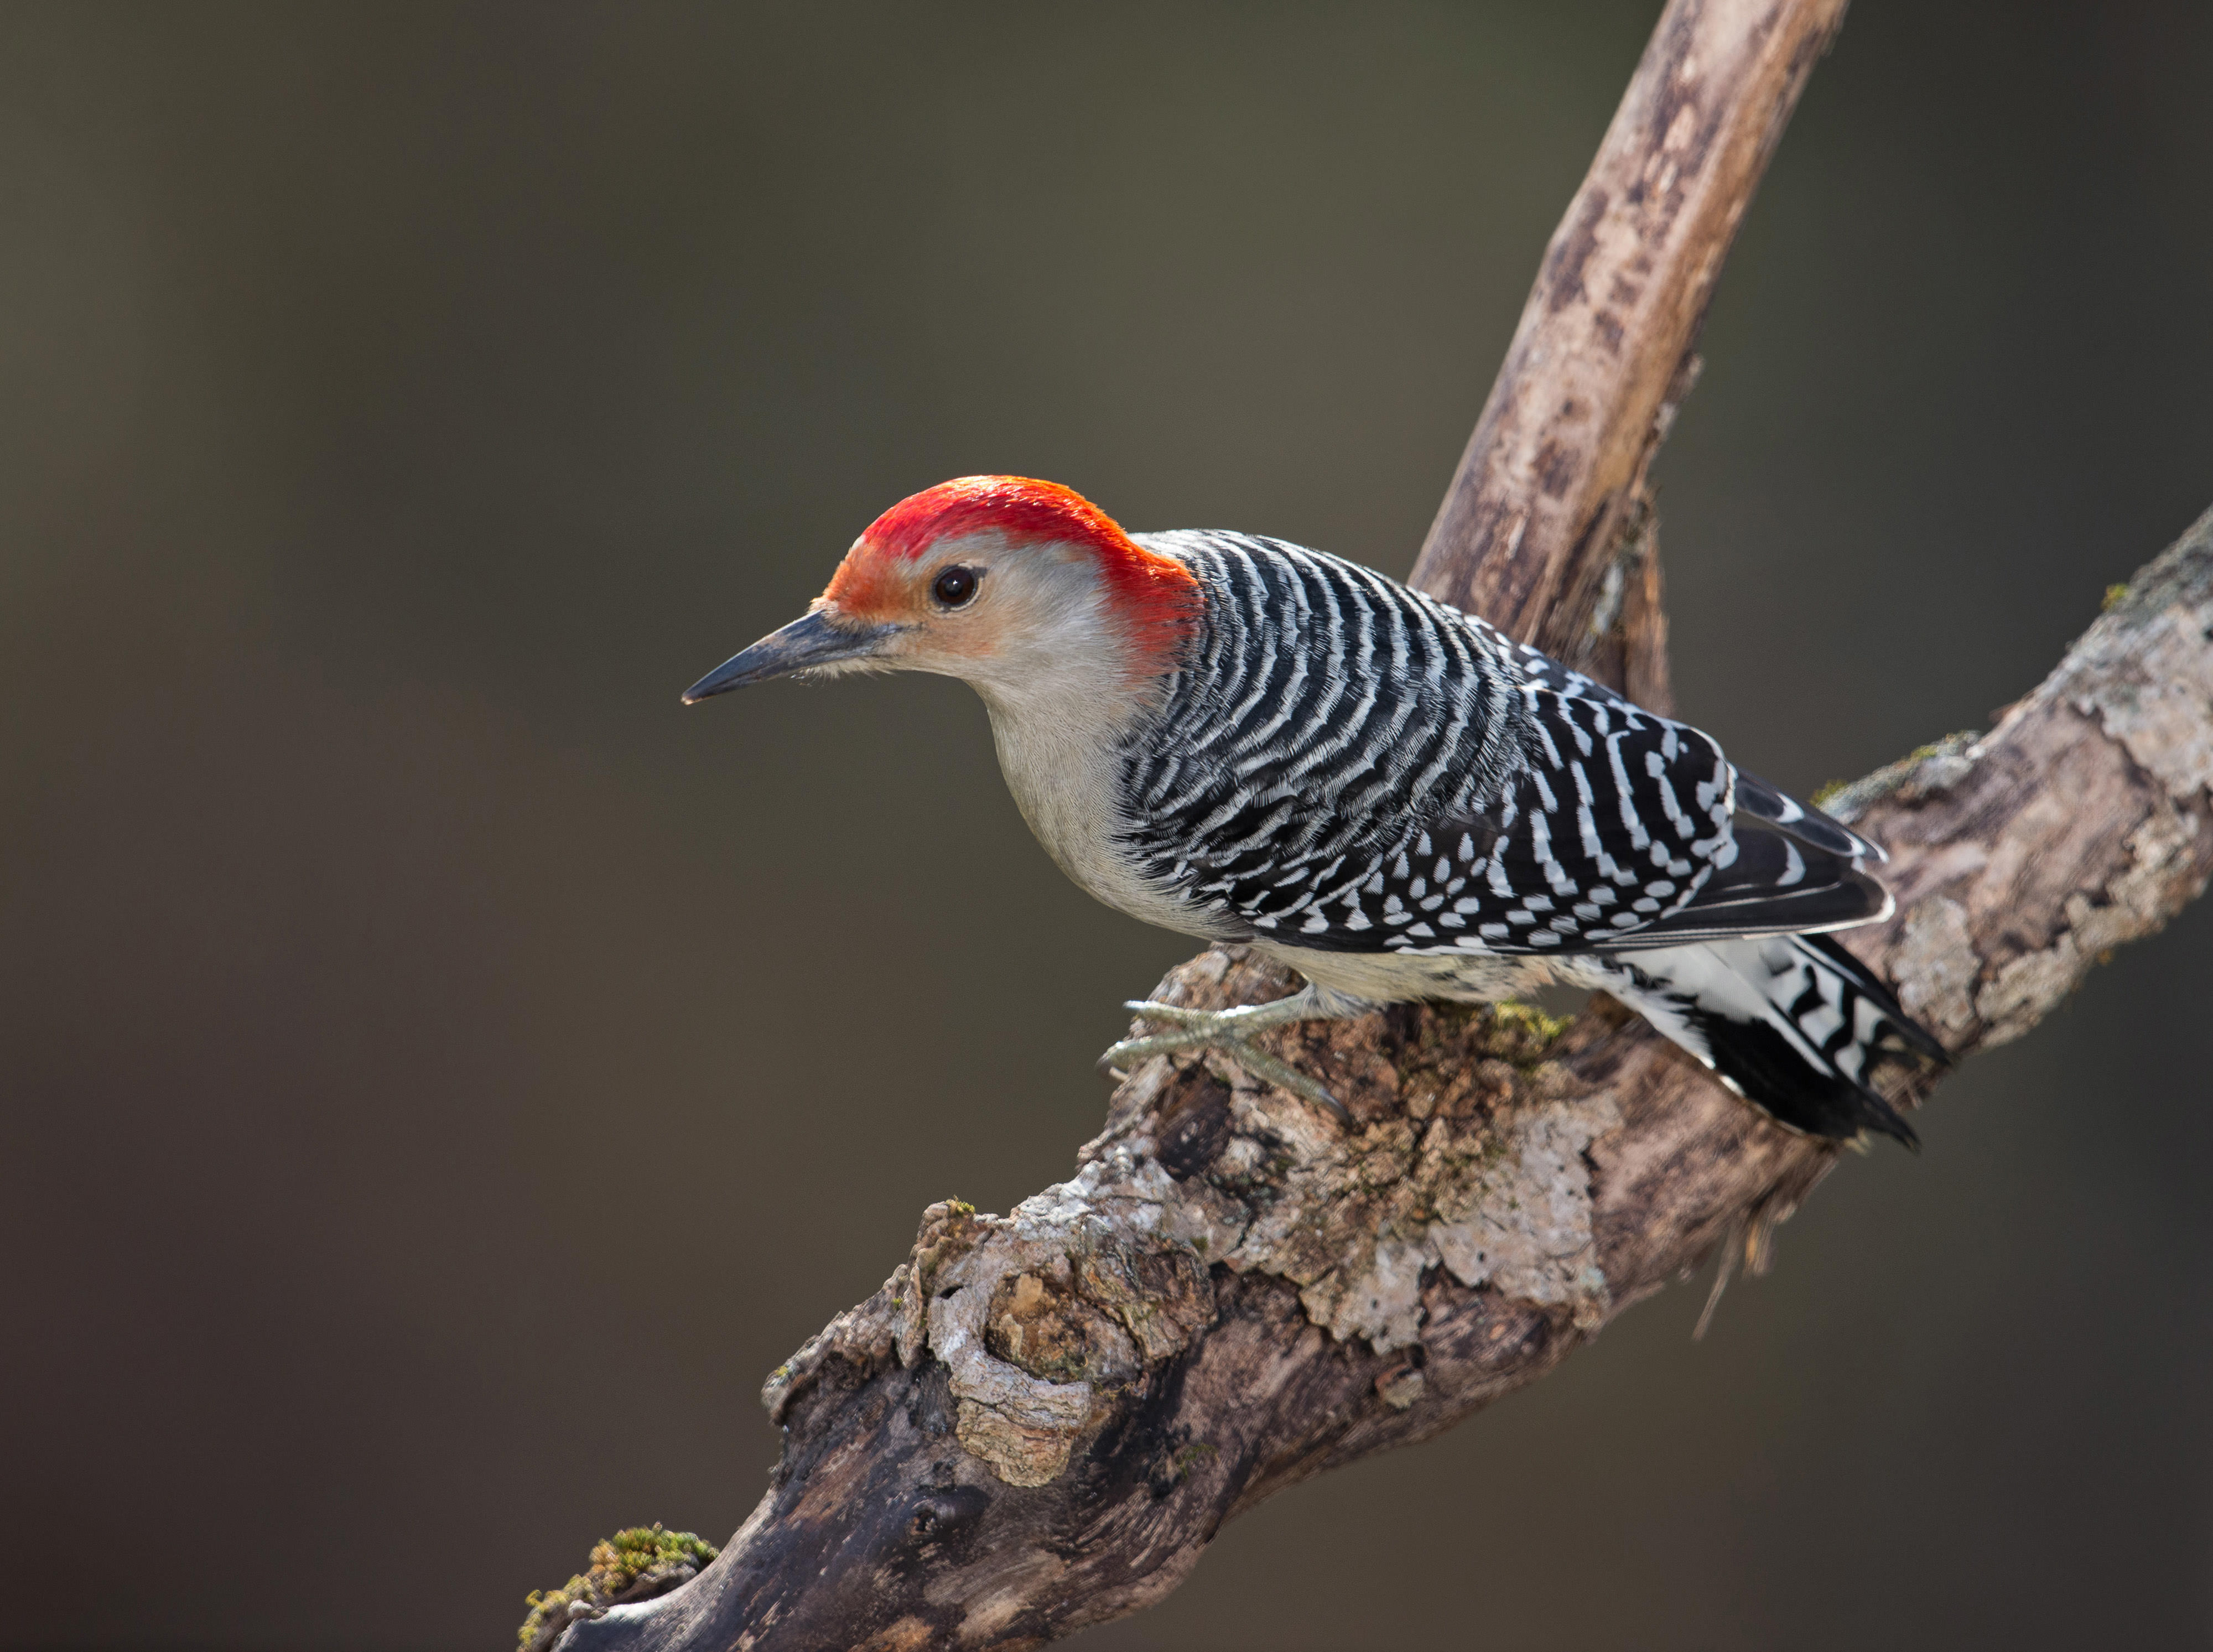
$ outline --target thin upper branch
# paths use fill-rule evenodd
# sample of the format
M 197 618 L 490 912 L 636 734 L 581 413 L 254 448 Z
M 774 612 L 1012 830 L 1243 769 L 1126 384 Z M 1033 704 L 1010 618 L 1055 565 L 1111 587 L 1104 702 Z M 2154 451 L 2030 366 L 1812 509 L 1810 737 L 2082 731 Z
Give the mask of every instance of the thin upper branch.
M 1686 389 L 1694 346 L 1725 255 L 1805 82 L 1843 21 L 1844 0 L 1675 0 L 1664 13 L 1586 178 L 1552 239 L 1501 370 L 1411 576 L 1416 585 L 1565 657 L 1585 645 L 1599 591 L 1644 472 Z
M 1695 346 L 1721 268 L 1761 175 L 1813 67 L 1842 25 L 1845 0 L 1675 0 L 1664 13 L 1587 176 L 1551 243 L 1501 370 L 1415 568 L 1411 582 L 1665 710 L 1664 633 L 1659 616 L 1656 570 L 1643 535 L 1646 472 L 1698 370 Z

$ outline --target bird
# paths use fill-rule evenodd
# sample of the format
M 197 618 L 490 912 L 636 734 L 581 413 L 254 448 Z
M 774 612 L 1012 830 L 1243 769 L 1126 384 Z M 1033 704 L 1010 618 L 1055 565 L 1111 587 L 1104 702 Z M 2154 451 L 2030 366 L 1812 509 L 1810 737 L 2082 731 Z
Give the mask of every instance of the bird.
M 1892 913 L 1875 843 L 1729 761 L 1711 735 L 1649 710 L 1481 619 L 1350 561 L 1274 538 L 1206 529 L 1131 533 L 1075 490 L 1036 478 L 959 477 L 899 501 L 859 534 L 810 608 L 692 684 L 686 704 L 771 679 L 908 669 L 965 679 L 985 701 L 1003 777 L 1027 826 L 1077 886 L 1119 912 L 1213 944 L 1241 943 L 1297 971 L 1304 986 L 1273 1002 L 1211 1012 L 1143 999 L 1125 1006 L 1154 1031 L 1114 1044 L 1102 1066 L 1210 1048 L 1350 1126 L 1350 1116 L 1326 1086 L 1252 1042 L 1259 1031 L 1418 1001 L 1494 1003 L 1555 984 L 1604 991 L 1642 1016 L 1744 1100 L 1791 1131 L 1861 1146 L 1878 1133 L 1916 1148 L 1915 1132 L 1872 1082 L 1884 1063 L 1942 1062 L 1943 1049 L 1833 933 Z

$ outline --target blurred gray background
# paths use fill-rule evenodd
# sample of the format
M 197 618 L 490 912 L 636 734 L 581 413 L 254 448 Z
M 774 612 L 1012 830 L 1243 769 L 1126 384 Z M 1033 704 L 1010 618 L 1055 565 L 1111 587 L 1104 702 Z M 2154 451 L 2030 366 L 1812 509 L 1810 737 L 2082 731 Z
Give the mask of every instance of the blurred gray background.
M 1240 527 L 1406 570 L 1481 403 L 1546 238 L 1597 142 L 1658 6 L 1655 3 L 1445 5 L 10 6 L 0 11 L 0 1153 L 7 1308 L 0 1374 L 0 1643 L 12 1648 L 435 1649 L 506 1645 L 527 1589 L 560 1582 L 605 1531 L 655 1519 L 723 1538 L 755 1502 L 777 1444 L 753 1398 L 763 1374 L 902 1257 L 924 1204 L 954 1194 L 997 1210 L 1066 1173 L 1106 1100 L 1090 1062 L 1185 943 L 1088 905 L 1026 836 L 966 688 L 923 678 L 770 688 L 682 711 L 685 684 L 802 606 L 880 509 L 949 474 L 1003 470 L 1064 479 L 1135 527 Z M 2212 911 L 2104 970 L 2051 1025 L 1959 1075 L 1922 1120 L 1927 1151 L 1847 1162 L 1693 1344 L 1702 1283 L 1643 1306 L 1551 1378 L 1439 1442 L 1309 1484 L 1235 1524 L 1165 1606 L 1082 1638 L 1088 1649 L 2036 1647 L 2213 1643 Z M 2188 1 L 1858 0 L 1752 211 L 1706 332 L 1707 370 L 1659 472 L 1681 704 L 1748 764 L 1801 789 L 1861 772 L 2016 697 L 2123 580 L 2213 500 L 2213 13 Z

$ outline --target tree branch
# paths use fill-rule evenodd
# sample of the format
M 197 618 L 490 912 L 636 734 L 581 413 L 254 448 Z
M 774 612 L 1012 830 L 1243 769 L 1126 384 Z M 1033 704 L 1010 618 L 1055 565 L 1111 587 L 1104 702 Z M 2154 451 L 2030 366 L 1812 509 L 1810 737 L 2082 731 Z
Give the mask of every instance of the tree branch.
M 1636 633 L 1644 670 L 1661 674 L 1633 696 L 1649 704 L 1665 699 L 1664 637 L 1649 634 L 1660 613 L 1653 557 L 1637 554 L 1649 514 L 1645 472 L 1700 369 L 1693 351 L 1723 259 L 1807 79 L 1842 24 L 1845 0 L 1673 0 L 1662 15 L 1586 178 L 1552 239 L 1498 377 L 1416 565 L 1411 582 L 1620 687 L 1625 632 Z
M 1273 1034 L 1271 1049 L 1326 1079 L 1356 1115 L 1349 1132 L 1223 1063 L 1152 1061 L 1119 1089 L 1076 1176 L 999 1216 L 932 1205 L 909 1259 L 772 1375 L 763 1395 L 786 1441 L 770 1490 L 715 1564 L 671 1594 L 606 1612 L 580 1600 L 540 1632 L 563 1649 L 1029 1648 L 1156 1600 L 1186 1576 L 1223 1521 L 1289 1484 L 1387 1447 L 1426 1438 L 1543 1372 L 1619 1313 L 1731 1239 L 1759 1265 L 1768 1234 L 1837 1161 L 1835 1149 L 1765 1123 L 1640 1022 L 1601 1005 L 1565 1029 L 1527 1011 L 1409 1008 Z M 1426 584 L 1654 698 L 1664 692 L 1664 647 L 1642 477 L 1688 379 L 1698 323 L 1744 204 L 1842 4 L 1674 0 L 1559 235 L 1417 572 Z M 2112 947 L 2158 928 L 2213 872 L 2213 513 L 2208 513 L 1985 738 L 1957 737 L 1863 781 L 1830 805 L 1890 847 L 1897 917 L 1850 938 L 1959 1056 L 2026 1032 Z M 1160 996 L 1211 1006 L 1278 996 L 1291 984 L 1274 966 L 1235 948 L 1211 951 L 1173 972 Z

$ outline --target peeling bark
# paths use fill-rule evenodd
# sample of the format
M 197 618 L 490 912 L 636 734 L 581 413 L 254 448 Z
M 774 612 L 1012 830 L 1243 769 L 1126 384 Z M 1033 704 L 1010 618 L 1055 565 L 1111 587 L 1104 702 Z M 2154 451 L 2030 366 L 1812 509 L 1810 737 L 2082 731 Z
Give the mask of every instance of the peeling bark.
M 1791 1134 L 1747 1109 L 1673 1046 L 1603 999 L 1569 1027 L 1522 1011 L 1409 1007 L 1263 1035 L 1267 1048 L 1327 1081 L 1355 1115 L 1349 1131 L 1214 1058 L 1155 1059 L 1120 1088 L 1073 1177 L 997 1216 L 949 1203 L 926 1210 L 913 1251 L 870 1300 L 839 1315 L 771 1377 L 762 1396 L 786 1442 L 768 1493 L 715 1564 L 673 1593 L 568 1626 L 560 1651 L 1033 1647 L 1159 1600 L 1185 1576 L 1224 1520 L 1294 1482 L 1382 1448 L 1425 1439 L 1545 1371 L 1618 1314 L 1727 1244 L 1759 1267 L 1769 1236 L 1838 1161 L 1834 1145 Z M 1722 254 L 1806 73 L 1842 16 L 1835 0 L 1674 0 L 1559 236 L 1421 566 L 1426 583 L 1657 702 L 1666 695 L 1664 625 L 1642 473 L 1696 367 L 1690 351 Z M 2213 873 L 2213 513 L 2208 513 L 1988 735 L 1955 735 L 1854 785 L 1827 805 L 1890 849 L 1895 917 L 1845 937 L 1957 1056 L 2021 1035 L 2111 948 L 2159 928 Z M 1213 1007 L 1277 997 L 1294 983 L 1264 959 L 1222 948 L 1176 969 L 1155 996 Z

